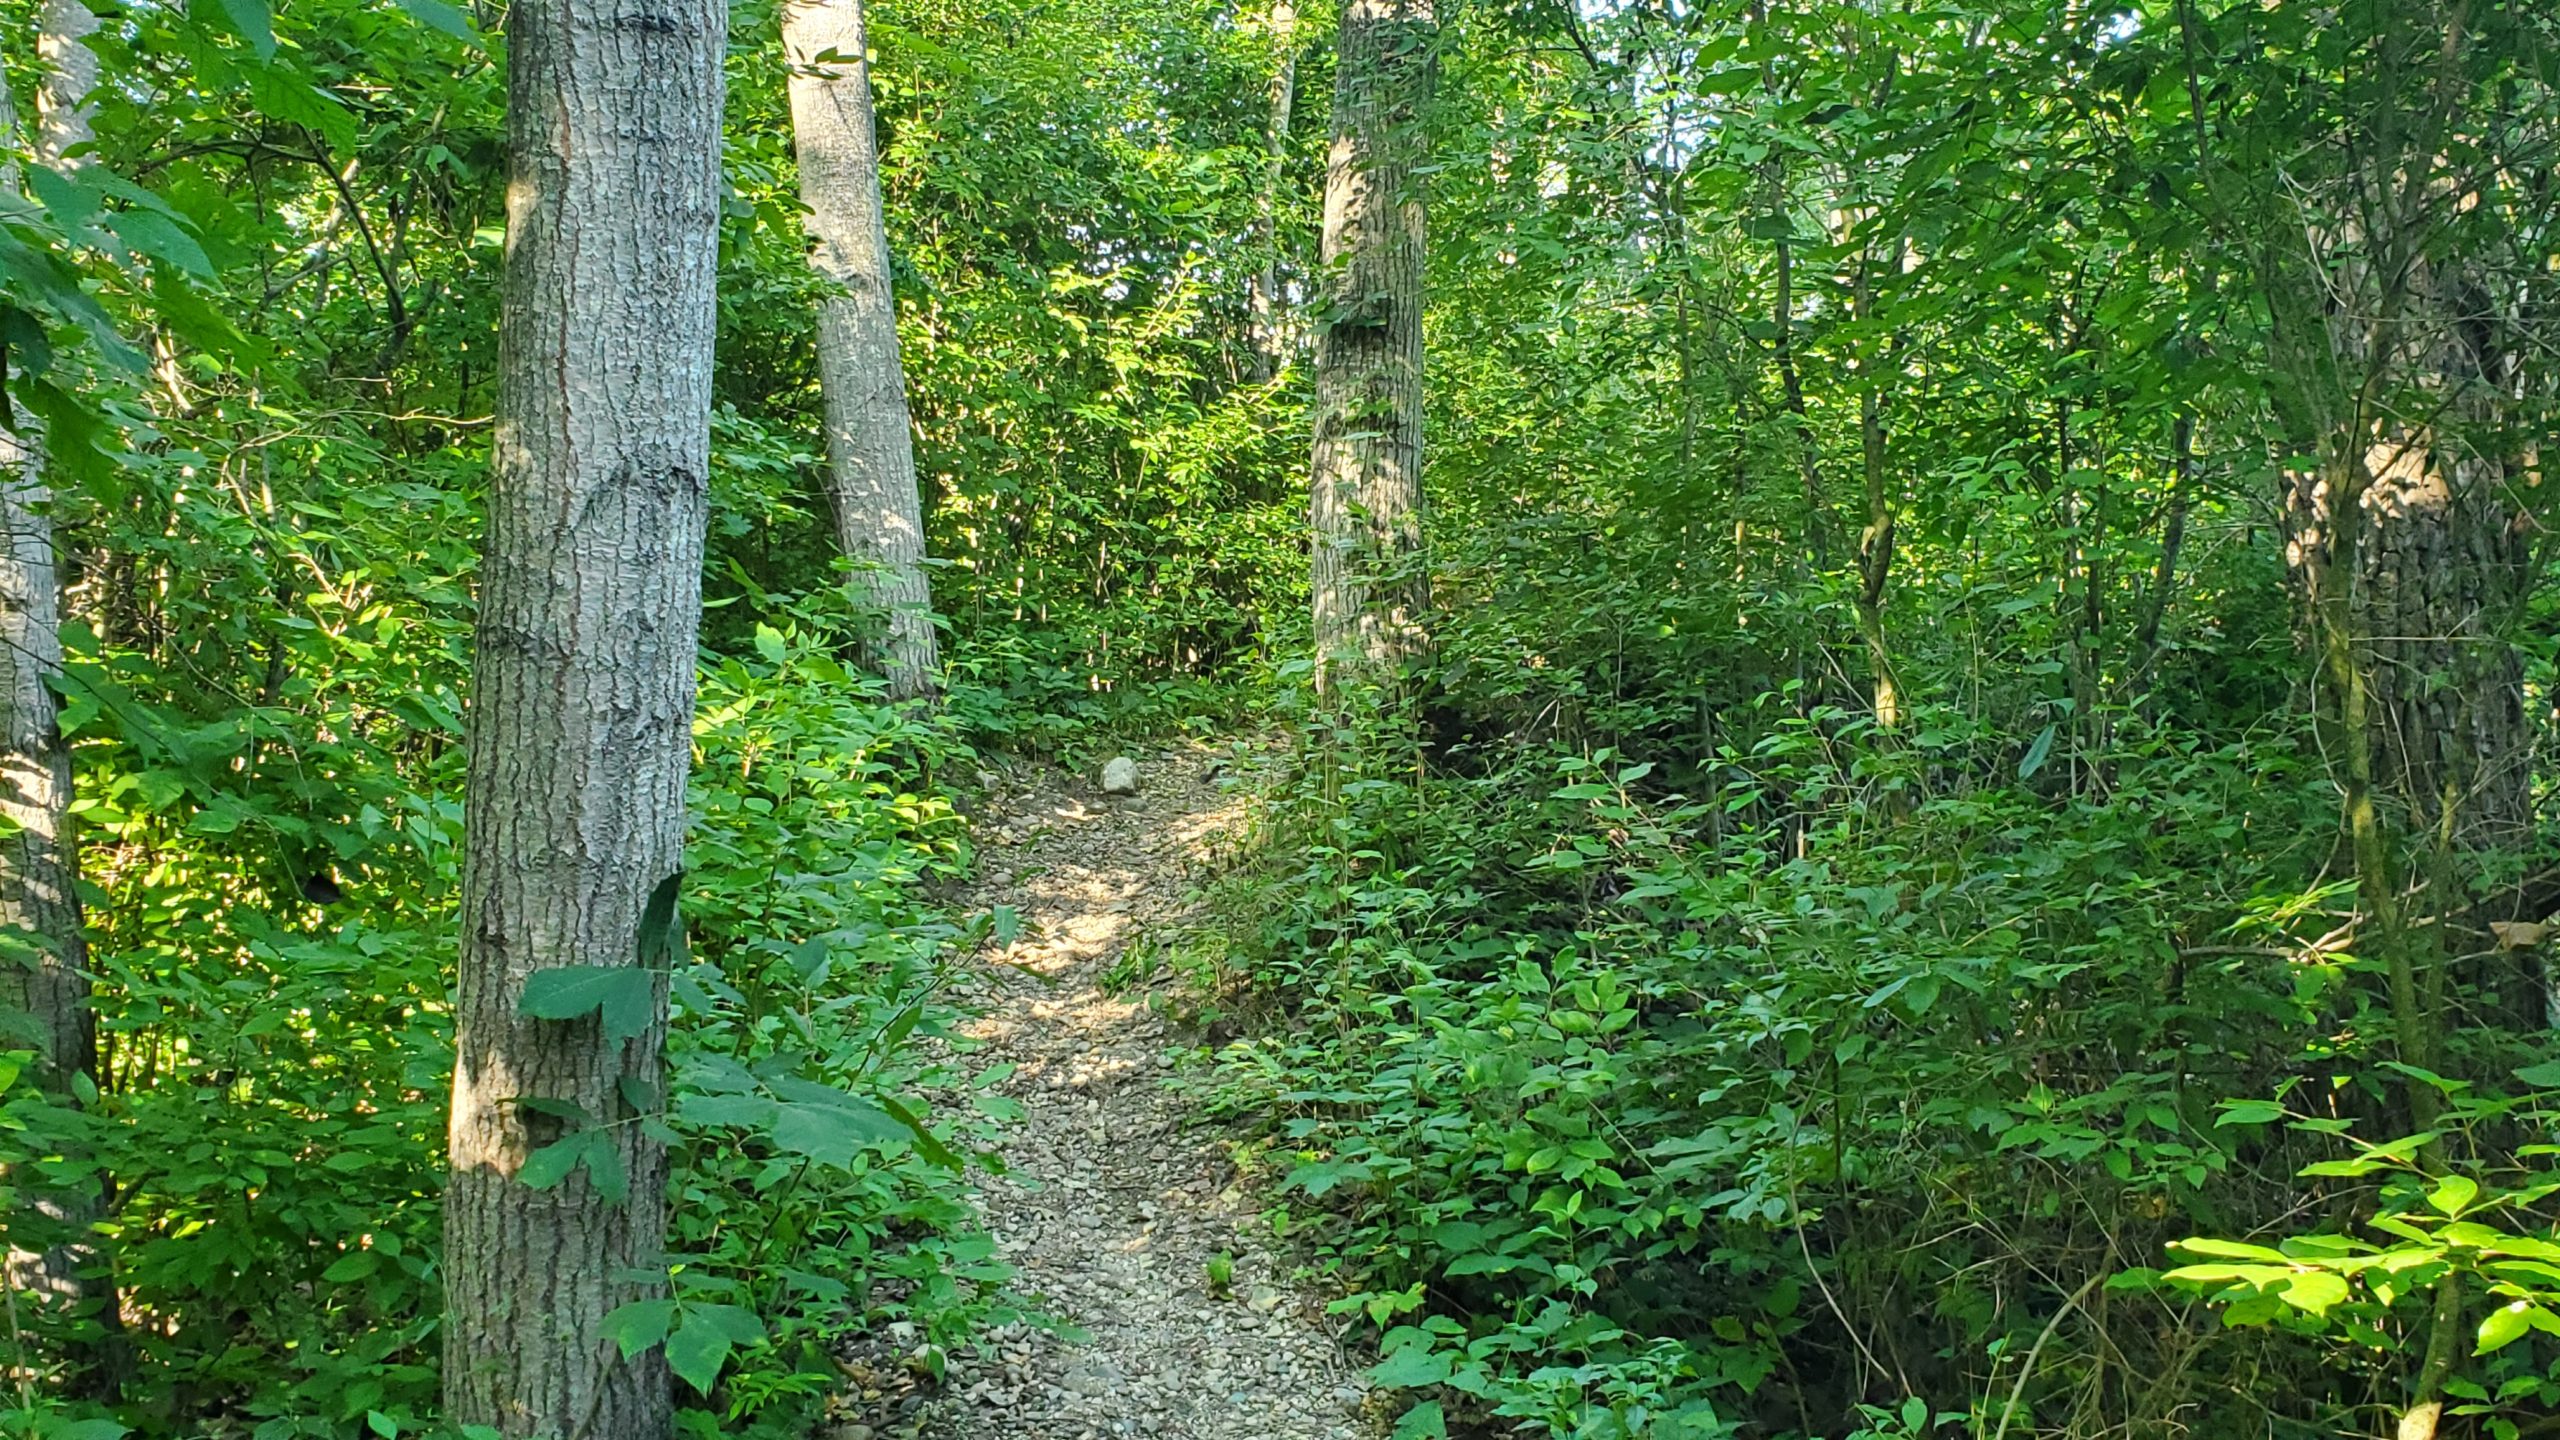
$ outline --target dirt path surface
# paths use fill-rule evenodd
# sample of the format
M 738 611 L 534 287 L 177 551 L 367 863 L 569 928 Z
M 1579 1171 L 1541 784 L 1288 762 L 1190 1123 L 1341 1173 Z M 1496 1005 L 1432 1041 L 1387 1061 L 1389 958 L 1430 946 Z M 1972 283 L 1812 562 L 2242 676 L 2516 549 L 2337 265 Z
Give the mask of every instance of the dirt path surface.
M 1188 1440 L 1356 1440 L 1375 1432 L 1360 1419 L 1366 1388 L 1335 1342 L 1316 1298 L 1292 1288 L 1214 1130 L 1194 1125 L 1164 1086 L 1163 1053 L 1176 1039 L 1140 988 L 1105 983 L 1133 946 L 1163 947 L 1192 919 L 1191 891 L 1207 846 L 1242 819 L 1243 801 L 1220 785 L 1218 752 L 1193 746 L 1141 759 L 1139 794 L 1104 797 L 1091 782 L 1054 776 L 998 799 L 979 829 L 983 877 L 967 908 L 1012 907 L 1023 922 L 1014 944 L 980 958 L 972 1035 L 987 1047 L 975 1061 L 1017 1067 L 999 1087 L 1027 1109 L 1005 1144 L 1012 1173 L 983 1190 L 984 1216 L 1024 1290 L 1071 1331 L 1008 1327 L 962 1363 L 920 1417 L 922 1434 L 947 1440 L 1080 1440 L 1135 1436 Z M 1224 1293 L 1212 1293 L 1210 1262 L 1230 1255 L 1234 1274 Z

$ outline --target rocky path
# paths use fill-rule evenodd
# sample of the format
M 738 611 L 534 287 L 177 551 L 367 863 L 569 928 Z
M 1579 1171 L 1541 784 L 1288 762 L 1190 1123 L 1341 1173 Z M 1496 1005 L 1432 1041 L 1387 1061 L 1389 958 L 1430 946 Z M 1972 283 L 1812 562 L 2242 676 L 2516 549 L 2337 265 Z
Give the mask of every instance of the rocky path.
M 1194 746 L 1145 759 L 1136 796 L 1108 796 L 1060 776 L 999 797 L 980 831 L 983 879 L 968 908 L 1012 907 L 1022 923 L 1014 942 L 978 959 L 979 1063 L 1015 1066 L 1001 1088 L 1026 1107 L 1006 1146 L 1012 1173 L 982 1192 L 986 1218 L 1023 1290 L 1068 1329 L 1011 1326 L 963 1363 L 922 1415 L 922 1434 L 947 1440 L 1099 1440 L 1126 1435 L 1181 1440 L 1358 1440 L 1375 1432 L 1361 1418 L 1365 1387 L 1332 1338 L 1317 1299 L 1288 1285 L 1285 1259 L 1271 1251 L 1216 1131 L 1195 1126 L 1163 1085 L 1163 1053 L 1175 1038 L 1120 961 L 1137 947 L 1164 947 L 1191 920 L 1191 883 L 1206 846 L 1241 818 L 1241 802 L 1218 784 L 1216 752 Z M 1212 1285 L 1213 1256 L 1232 1260 L 1228 1284 Z

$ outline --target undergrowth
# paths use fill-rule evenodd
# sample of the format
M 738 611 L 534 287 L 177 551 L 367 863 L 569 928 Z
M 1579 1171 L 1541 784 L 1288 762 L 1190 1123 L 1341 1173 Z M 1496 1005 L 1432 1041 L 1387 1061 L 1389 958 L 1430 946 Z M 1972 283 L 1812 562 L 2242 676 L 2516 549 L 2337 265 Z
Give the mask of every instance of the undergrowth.
M 1673 789 L 1641 754 L 1522 740 L 1452 756 L 1372 724 L 1314 726 L 1221 892 L 1225 1002 L 1252 1022 L 1195 1081 L 1216 1110 L 1262 1130 L 1280 1200 L 1272 1216 L 1347 1293 L 1338 1304 L 1380 1349 L 1373 1380 L 1411 1392 L 1397 1435 L 1711 1436 L 2187 1432 L 2210 1435 L 2334 1433 L 2389 1413 L 2392 1356 L 2424 1340 L 2435 1284 L 2450 1271 L 2486 1327 L 2454 1390 L 2495 1428 L 2558 1399 L 2549 1198 L 2560 1185 L 2547 1148 L 2511 1143 L 2549 1132 L 2554 1066 L 2456 1097 L 2444 1159 L 2420 1165 L 2401 1135 L 2369 963 L 2324 940 L 2346 904 L 2322 874 L 2325 803 L 2288 732 L 2210 745 L 2120 714 L 2068 778 L 1978 720 L 1933 707 L 1897 736 L 1777 693 L 1726 719 L 1729 739 Z M 2506 1076 L 2528 1055 L 2481 1052 L 2464 1070 Z M 2259 1374 L 2242 1398 L 2204 1377 Z

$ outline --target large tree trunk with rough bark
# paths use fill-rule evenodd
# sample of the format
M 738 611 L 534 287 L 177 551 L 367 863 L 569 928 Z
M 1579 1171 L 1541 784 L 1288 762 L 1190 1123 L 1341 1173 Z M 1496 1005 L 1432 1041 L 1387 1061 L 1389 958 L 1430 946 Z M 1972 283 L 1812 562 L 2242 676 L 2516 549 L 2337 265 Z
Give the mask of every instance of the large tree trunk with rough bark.
M 2366 671 L 2376 787 L 2408 833 L 2471 855 L 2515 849 L 2529 831 L 2532 728 L 2526 712 L 2521 658 L 2502 628 L 2516 617 L 2528 578 L 2526 535 L 2500 465 L 2421 433 L 2395 436 L 2353 448 L 2361 523 L 2346 584 L 2361 666 Z M 2331 484 L 2322 473 L 2297 474 L 2287 504 L 2294 557 L 2329 547 Z
M 0 428 L 0 731 L 0 812 L 10 831 L 0 846 L 0 1010 L 16 1012 L 31 1035 L 1 1041 L 34 1040 L 41 1084 L 59 1095 L 71 1096 L 82 1076 L 94 1077 L 96 1052 L 75 846 L 70 834 L 71 767 L 52 687 L 62 663 L 54 525 L 43 444 L 30 419 L 19 416 L 20 430 Z M 43 68 L 33 159 L 58 170 L 85 165 L 98 60 L 85 41 L 99 27 L 96 16 L 76 0 L 48 0 L 41 13 L 36 49 Z M 8 1284 L 64 1304 L 96 1301 L 110 1333 L 116 1326 L 114 1293 L 84 1235 L 100 1209 L 96 1186 L 65 1190 L 29 1187 L 25 1203 L 53 1231 L 43 1252 L 10 1255 Z M 112 1345 L 90 1359 L 96 1388 L 113 1386 L 117 1362 Z M 0 81 L 0 146 L 9 141 L 13 116 L 4 79 Z M 15 195 L 21 179 L 13 166 L 0 168 L 0 191 Z
M 1262 263 L 1250 282 L 1248 301 L 1255 380 L 1267 381 L 1280 371 L 1288 341 L 1279 289 L 1278 210 L 1285 174 L 1295 100 L 1298 44 L 1295 0 L 1273 0 L 1267 20 L 1275 55 L 1266 138 L 1265 172 L 1256 215 L 1256 239 Z
M 842 548 L 860 569 L 859 582 L 889 626 L 877 659 L 893 695 L 903 698 L 931 691 L 939 659 L 927 574 L 919 492 L 899 348 L 861 0 L 785 0 L 782 17 L 800 190 L 813 243 L 812 262 L 832 289 L 818 306 L 817 335 L 831 492 Z
M 1432 0 L 1345 0 L 1340 15 L 1321 254 L 1325 275 L 1317 321 L 1312 488 L 1312 589 L 1318 689 L 1329 692 L 1350 676 L 1390 684 L 1426 650 L 1429 579 L 1423 562 L 1422 409 L 1424 210 L 1413 171 L 1421 150 L 1419 112 L 1429 95 L 1434 70 Z
M 668 1367 L 656 1349 L 625 1362 L 603 1331 L 618 1304 L 663 1294 L 666 1156 L 637 1118 L 660 1094 L 667 980 L 648 929 L 664 926 L 681 864 L 707 495 L 725 11 L 723 0 L 525 0 L 509 13 L 510 179 L 498 405 L 474 667 L 445 1263 L 447 1419 L 516 1437 L 657 1440 L 671 1424 Z M 604 1028 L 597 1013 L 543 1020 L 522 1013 L 529 978 L 571 966 L 618 996 L 646 998 L 645 1023 Z M 581 1148 L 586 1164 L 544 1191 L 519 1176 L 530 1155 L 564 1139 Z

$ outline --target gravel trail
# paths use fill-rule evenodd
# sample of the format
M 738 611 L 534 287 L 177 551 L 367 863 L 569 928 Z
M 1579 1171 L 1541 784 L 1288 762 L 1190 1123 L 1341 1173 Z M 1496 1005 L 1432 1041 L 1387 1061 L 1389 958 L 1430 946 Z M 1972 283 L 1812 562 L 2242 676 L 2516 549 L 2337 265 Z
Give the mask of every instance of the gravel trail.
M 1020 1287 L 1068 1331 L 1009 1326 L 955 1366 L 948 1385 L 921 1409 L 921 1434 L 941 1440 L 1093 1440 L 1129 1436 L 1177 1440 L 1360 1440 L 1377 1432 L 1363 1417 L 1367 1389 L 1334 1340 L 1318 1298 L 1292 1286 L 1216 1131 L 1193 1122 L 1164 1086 L 1163 1053 L 1177 1039 L 1129 974 L 1192 921 L 1192 882 L 1209 846 L 1241 820 L 1245 802 L 1220 787 L 1218 753 L 1195 745 L 1141 759 L 1139 794 L 1105 797 L 1089 782 L 1053 775 L 1000 796 L 979 828 L 982 877 L 967 908 L 1013 907 L 1023 923 L 1014 942 L 977 958 L 977 1063 L 1016 1066 L 999 1088 L 1027 1110 L 1004 1144 L 1012 1175 L 986 1183 L 980 1204 Z M 1221 1292 L 1211 1286 L 1211 1257 L 1232 1257 L 1233 1278 Z

